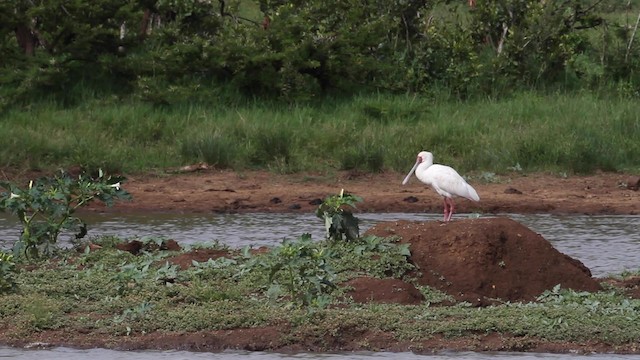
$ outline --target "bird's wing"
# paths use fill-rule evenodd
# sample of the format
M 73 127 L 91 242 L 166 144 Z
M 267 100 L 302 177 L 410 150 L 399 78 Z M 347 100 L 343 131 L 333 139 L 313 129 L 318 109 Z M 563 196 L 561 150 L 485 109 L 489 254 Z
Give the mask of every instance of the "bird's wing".
M 456 170 L 448 166 L 442 165 L 433 165 L 428 169 L 430 170 L 428 175 L 430 179 L 431 184 L 440 195 L 450 197 L 457 196 L 466 198 L 475 201 L 479 201 L 479 197 L 475 189 L 468 184 Z

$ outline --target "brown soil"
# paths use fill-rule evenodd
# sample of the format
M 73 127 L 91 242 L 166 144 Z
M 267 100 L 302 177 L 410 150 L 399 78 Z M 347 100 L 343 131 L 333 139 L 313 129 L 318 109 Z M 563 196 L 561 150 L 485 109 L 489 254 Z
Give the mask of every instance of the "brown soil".
M 559 252 L 544 238 L 516 221 L 506 218 L 497 217 L 449 222 L 414 222 L 402 221 L 378 223 L 366 233 L 383 237 L 398 236 L 401 242 L 410 244 L 411 260 L 418 267 L 420 274 L 418 282 L 441 290 L 455 297 L 457 301 L 466 301 L 478 306 L 489 305 L 497 301 L 526 302 L 533 301 L 546 290 L 552 289 L 556 284 L 579 291 L 595 292 L 601 289 L 599 283 L 593 279 L 589 270 L 581 262 Z
M 204 170 L 200 172 L 184 174 L 158 175 L 130 175 L 123 185 L 133 196 L 133 201 L 117 203 L 112 209 L 96 208 L 96 210 L 115 212 L 163 212 L 208 213 L 253 212 L 294 212 L 309 213 L 315 211 L 319 201 L 330 195 L 338 194 L 341 189 L 364 198 L 358 205 L 359 212 L 442 212 L 442 199 L 431 189 L 420 183 L 415 177 L 405 186 L 400 185 L 404 175 L 399 173 L 361 174 L 354 172 L 343 172 L 331 175 L 298 174 L 292 175 L 278 175 L 267 172 L 253 172 L 237 173 L 228 171 Z M 574 176 L 566 178 L 543 174 L 499 176 L 497 183 L 482 183 L 470 181 L 479 193 L 481 201 L 476 203 L 463 199 L 457 201 L 457 212 L 510 213 L 640 214 L 640 191 L 631 190 L 638 177 L 626 174 L 603 173 L 591 176 Z
M 524 226 L 505 217 L 459 220 L 449 222 L 385 222 L 377 224 L 368 233 L 383 236 L 398 236 L 401 242 L 409 243 L 419 282 L 447 292 L 458 301 L 467 301 L 480 307 L 499 301 L 533 301 L 540 294 L 556 285 L 577 290 L 598 291 L 602 281 L 624 289 L 632 298 L 640 295 L 640 281 L 636 278 L 625 280 L 595 279 L 582 263 L 558 252 L 548 241 Z M 236 173 L 206 170 L 198 173 L 150 176 L 134 175 L 123 185 L 133 196 L 133 201 L 120 203 L 113 208 L 93 207 L 92 211 L 127 212 L 167 212 L 190 213 L 223 212 L 313 212 L 324 197 L 338 193 L 340 189 L 364 197 L 357 210 L 368 212 L 442 212 L 442 199 L 415 179 L 407 186 L 401 186 L 402 174 L 374 174 L 341 173 L 335 176 L 307 175 L 276 175 L 265 172 Z M 398 341 L 390 333 L 346 331 L 336 335 L 327 334 L 321 339 L 292 335 L 285 326 L 190 333 L 170 333 L 139 335 L 121 338 L 92 333 L 68 333 L 63 330 L 40 332 L 36 338 L 16 340 L 10 336 L 10 329 L 0 329 L 0 343 L 18 346 L 33 342 L 80 347 L 100 347 L 124 349 L 173 349 L 199 351 L 219 351 L 227 349 L 290 351 L 340 351 L 365 350 L 409 351 L 417 349 L 423 352 L 442 350 L 570 352 L 597 352 L 640 353 L 640 348 L 632 343 L 617 347 L 597 342 L 577 344 L 545 341 L 499 333 L 475 334 L 461 338 L 436 337 L 420 342 Z M 639 214 L 640 210 L 640 192 L 636 191 L 637 176 L 607 173 L 584 177 L 561 178 L 543 174 L 501 177 L 501 182 L 486 184 L 471 182 L 482 198 L 479 204 L 459 199 L 456 206 L 459 212 L 519 213 Z M 357 278 L 345 283 L 354 301 L 407 304 L 418 304 L 425 299 L 411 284 L 394 279 Z M 169 259 L 183 268 L 191 266 L 191 260 L 203 261 L 227 255 L 223 252 L 198 249 Z M 140 244 L 130 244 L 126 251 L 140 251 Z

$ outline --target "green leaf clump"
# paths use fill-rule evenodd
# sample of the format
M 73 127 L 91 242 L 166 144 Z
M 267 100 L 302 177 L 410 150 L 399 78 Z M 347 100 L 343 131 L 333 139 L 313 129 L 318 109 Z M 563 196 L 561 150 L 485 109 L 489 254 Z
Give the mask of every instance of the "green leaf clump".
M 359 219 L 353 215 L 351 211 L 344 207 L 356 208 L 356 202 L 362 201 L 361 197 L 347 193 L 343 190 L 337 195 L 333 195 L 328 197 L 321 203 L 316 211 L 316 216 L 325 220 L 326 238 L 332 240 L 356 240 L 359 236 Z
M 112 206 L 116 200 L 131 199 L 130 194 L 120 186 L 126 179 L 121 176 L 108 176 L 100 169 L 96 177 L 84 173 L 75 178 L 62 170 L 60 174 L 50 177 L 42 177 L 34 181 L 30 181 L 26 188 L 22 188 L 9 181 L 0 181 L 0 187 L 6 190 L 0 194 L 0 210 L 7 211 L 18 217 L 22 227 L 22 232 L 13 249 L 14 255 L 18 257 L 23 256 L 34 258 L 53 255 L 59 235 L 64 231 L 69 231 L 75 233 L 75 239 L 82 239 L 87 233 L 87 227 L 85 222 L 75 215 L 76 210 L 95 201 L 101 202 L 108 206 Z

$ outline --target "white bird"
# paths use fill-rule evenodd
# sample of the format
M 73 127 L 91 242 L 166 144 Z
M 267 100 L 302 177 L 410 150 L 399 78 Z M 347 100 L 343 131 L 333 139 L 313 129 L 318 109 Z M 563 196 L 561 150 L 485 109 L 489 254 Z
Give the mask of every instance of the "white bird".
M 432 187 L 444 200 L 444 221 L 449 222 L 455 210 L 455 206 L 453 198 L 455 196 L 463 197 L 476 202 L 480 200 L 476 190 L 461 177 L 456 170 L 448 166 L 437 164 L 433 164 L 433 154 L 429 152 L 423 151 L 417 155 L 417 159 L 415 164 L 402 182 L 403 186 L 408 182 L 412 174 L 415 172 L 417 178 L 422 182 Z

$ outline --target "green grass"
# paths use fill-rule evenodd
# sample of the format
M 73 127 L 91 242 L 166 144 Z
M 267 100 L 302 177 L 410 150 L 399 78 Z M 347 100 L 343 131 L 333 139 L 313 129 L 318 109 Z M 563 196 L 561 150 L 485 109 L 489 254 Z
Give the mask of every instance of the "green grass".
M 590 93 L 542 95 L 525 91 L 499 101 L 488 99 L 459 102 L 411 96 L 370 95 L 309 105 L 288 105 L 269 103 L 257 103 L 241 106 L 185 105 L 163 108 L 136 102 L 118 103 L 88 102 L 81 106 L 64 108 L 48 103 L 7 111 L 0 119 L 0 166 L 44 169 L 80 165 L 91 168 L 100 166 L 110 171 L 135 172 L 172 167 L 203 161 L 220 168 L 243 169 L 267 169 L 281 173 L 346 169 L 357 169 L 374 172 L 387 170 L 404 172 L 410 167 L 417 152 L 424 149 L 434 152 L 436 162 L 447 163 L 463 171 L 504 173 L 518 164 L 524 172 L 544 171 L 572 173 L 590 173 L 598 170 L 640 172 L 640 102 L 622 97 L 601 97 Z
M 107 238 L 101 250 L 85 253 L 65 252 L 57 259 L 23 268 L 16 276 L 19 288 L 17 292 L 2 295 L 0 306 L 0 326 L 21 339 L 39 338 L 42 331 L 55 330 L 126 339 L 128 335 L 157 332 L 186 332 L 272 326 L 278 327 L 292 342 L 313 343 L 326 341 L 328 334 L 338 337 L 344 332 L 373 331 L 387 332 L 400 341 L 419 342 L 439 335 L 452 339 L 494 333 L 511 335 L 526 341 L 538 340 L 580 342 L 590 341 L 616 345 L 633 344 L 640 336 L 640 300 L 629 299 L 613 288 L 596 293 L 581 293 L 557 288 L 547 292 L 536 303 L 509 303 L 481 308 L 471 307 L 463 303 L 450 306 L 433 306 L 449 298 L 432 289 L 420 288 L 429 301 L 417 306 L 351 303 L 339 289 L 333 296 L 334 307 L 308 309 L 292 306 L 285 295 L 273 301 L 267 294 L 270 261 L 274 260 L 270 254 L 254 255 L 251 259 L 238 254 L 225 261 L 220 260 L 184 270 L 166 264 L 166 258 L 176 253 L 149 251 L 137 256 L 114 250 L 114 238 Z M 395 249 L 392 241 L 372 242 L 337 243 L 327 252 L 322 253 L 341 282 L 357 276 L 399 276 L 412 266 Z M 260 266 L 248 267 L 251 262 Z M 167 283 L 167 274 L 173 274 Z

